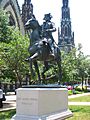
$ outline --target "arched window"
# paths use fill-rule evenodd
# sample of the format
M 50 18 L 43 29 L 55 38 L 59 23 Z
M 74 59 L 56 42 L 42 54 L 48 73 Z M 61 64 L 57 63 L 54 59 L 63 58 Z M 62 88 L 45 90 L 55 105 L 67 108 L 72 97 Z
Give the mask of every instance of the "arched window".
M 10 14 L 9 21 L 10 26 L 16 26 L 15 23 L 14 19 Z
M 6 13 L 9 14 L 9 25 L 12 26 L 16 26 L 16 24 L 13 16 L 11 12 L 9 11 Z
M 65 36 L 68 36 L 68 28 L 69 27 L 65 26 Z

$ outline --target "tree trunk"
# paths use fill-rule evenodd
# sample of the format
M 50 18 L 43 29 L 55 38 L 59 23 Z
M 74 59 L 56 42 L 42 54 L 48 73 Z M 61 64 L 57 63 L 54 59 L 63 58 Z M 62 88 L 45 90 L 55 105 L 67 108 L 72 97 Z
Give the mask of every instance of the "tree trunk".
M 17 82 L 17 86 L 20 87 L 22 86 L 22 80 L 21 75 L 17 72 L 19 71 L 15 70 Z
M 84 81 L 84 77 L 82 75 L 82 90 L 84 90 L 83 85 Z

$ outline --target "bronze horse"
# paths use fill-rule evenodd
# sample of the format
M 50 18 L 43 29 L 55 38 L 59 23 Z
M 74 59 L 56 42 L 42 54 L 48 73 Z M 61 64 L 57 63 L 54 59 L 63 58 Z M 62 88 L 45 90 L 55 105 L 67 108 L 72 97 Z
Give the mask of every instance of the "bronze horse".
M 55 45 L 54 50 L 52 53 L 48 40 L 45 38 L 43 38 L 42 33 L 42 29 L 37 20 L 35 19 L 30 19 L 30 21 L 29 19 L 25 25 L 26 30 L 30 30 L 31 28 L 30 44 L 28 51 L 29 51 L 30 55 L 26 60 L 27 61 L 29 61 L 30 65 L 31 73 L 33 74 L 32 62 L 34 64 L 36 72 L 37 72 L 38 78 L 38 84 L 41 84 L 41 78 L 38 65 L 37 62 L 38 61 L 44 61 L 44 64 L 45 66 L 42 73 L 43 80 L 45 77 L 44 73 L 49 69 L 48 62 L 53 61 L 55 61 L 57 63 L 58 67 L 58 76 L 59 74 L 58 80 L 58 84 L 60 84 L 61 78 L 61 56 L 60 49 L 59 49 L 57 45 L 56 47 Z

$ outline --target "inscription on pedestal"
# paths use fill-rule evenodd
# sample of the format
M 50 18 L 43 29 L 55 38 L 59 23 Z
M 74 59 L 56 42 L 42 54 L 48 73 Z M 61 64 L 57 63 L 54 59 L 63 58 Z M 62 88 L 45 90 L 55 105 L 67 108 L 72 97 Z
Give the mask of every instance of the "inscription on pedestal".
M 39 99 L 33 98 L 24 97 L 20 98 L 22 97 L 17 97 L 18 104 L 19 103 L 23 105 L 30 105 L 35 104 L 38 100 Z

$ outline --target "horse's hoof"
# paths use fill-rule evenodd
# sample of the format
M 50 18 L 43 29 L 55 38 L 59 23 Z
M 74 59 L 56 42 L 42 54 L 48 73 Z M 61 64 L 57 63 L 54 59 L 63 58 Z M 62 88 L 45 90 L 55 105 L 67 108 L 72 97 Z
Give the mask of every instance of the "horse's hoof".
M 29 62 L 29 59 L 27 58 L 24 60 L 27 62 Z

